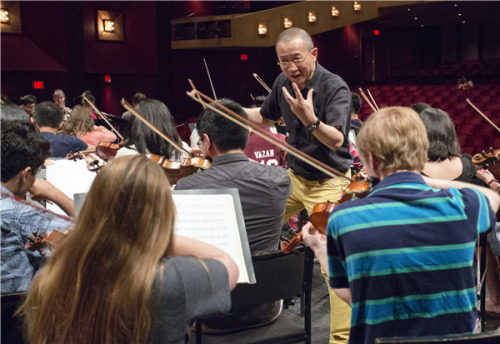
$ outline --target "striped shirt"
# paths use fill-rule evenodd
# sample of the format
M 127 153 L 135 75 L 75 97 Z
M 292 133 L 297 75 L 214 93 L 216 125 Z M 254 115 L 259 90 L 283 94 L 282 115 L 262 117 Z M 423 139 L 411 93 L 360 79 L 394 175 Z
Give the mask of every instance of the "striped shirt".
M 399 172 L 384 178 L 366 198 L 345 203 L 335 208 L 329 218 L 327 235 L 330 284 L 333 288 L 350 288 L 352 296 L 352 307 L 350 343 L 373 343 L 377 337 L 439 335 L 458 333 L 472 333 L 476 317 L 476 292 L 472 263 L 477 235 L 494 228 L 495 216 L 486 198 L 475 189 L 435 189 L 426 184 L 420 175 L 409 172 Z

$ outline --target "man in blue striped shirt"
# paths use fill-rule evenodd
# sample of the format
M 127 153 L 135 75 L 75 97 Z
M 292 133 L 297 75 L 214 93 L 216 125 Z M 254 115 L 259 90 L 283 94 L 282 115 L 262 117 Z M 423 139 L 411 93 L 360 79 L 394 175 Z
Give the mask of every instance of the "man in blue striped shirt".
M 331 212 L 326 236 L 315 231 L 310 223 L 303 231 L 304 240 L 315 252 L 324 269 L 329 272 L 329 280 L 336 293 L 352 307 L 350 343 L 373 343 L 377 337 L 439 335 L 473 333 L 476 317 L 476 286 L 472 267 L 477 235 L 493 229 L 500 202 L 500 196 L 489 189 L 464 183 L 424 178 L 419 174 L 426 160 L 428 147 L 427 134 L 422 122 L 412 109 L 400 107 L 389 107 L 376 112 L 368 119 L 358 135 L 358 146 L 368 174 L 381 180 L 367 197 L 339 205 Z

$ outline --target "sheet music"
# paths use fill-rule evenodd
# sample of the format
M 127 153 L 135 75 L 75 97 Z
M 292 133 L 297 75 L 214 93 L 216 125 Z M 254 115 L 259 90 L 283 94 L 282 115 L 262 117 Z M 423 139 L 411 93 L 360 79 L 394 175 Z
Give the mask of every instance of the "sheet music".
M 249 283 L 249 278 L 243 254 L 234 205 L 232 196 L 228 194 L 205 195 L 201 194 L 197 195 L 188 195 L 174 194 L 173 196 L 176 207 L 177 213 L 175 224 L 175 233 L 179 235 L 195 239 L 212 245 L 224 251 L 235 261 L 239 268 L 240 274 L 239 273 L 238 283 Z M 193 216 L 193 207 L 196 207 L 196 216 Z
M 89 171 L 87 167 L 87 163 L 83 160 L 76 160 L 76 161 L 64 159 L 54 160 L 54 165 L 48 165 L 46 168 L 46 179 L 55 186 L 72 199 L 74 199 L 74 194 L 79 193 L 88 193 L 97 173 Z M 66 214 L 56 205 L 47 203 L 47 209 L 60 214 Z

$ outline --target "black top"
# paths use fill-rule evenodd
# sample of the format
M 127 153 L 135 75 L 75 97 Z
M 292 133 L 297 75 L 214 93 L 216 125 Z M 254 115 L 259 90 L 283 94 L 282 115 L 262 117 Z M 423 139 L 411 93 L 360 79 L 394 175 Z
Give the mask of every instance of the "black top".
M 333 151 L 322 143 L 311 133 L 307 129 L 292 111 L 283 94 L 281 87 L 285 86 L 288 92 L 295 97 L 292 85 L 284 73 L 279 74 L 273 85 L 271 94 L 267 97 L 260 111 L 261 115 L 272 120 L 276 120 L 283 116 L 289 136 L 288 143 L 310 156 L 330 166 L 343 173 L 352 165 L 352 157 L 349 151 L 348 133 L 350 129 L 350 109 L 351 95 L 347 84 L 338 76 L 325 69 L 317 62 L 315 70 L 312 78 L 301 92 L 305 99 L 309 90 L 314 88 L 313 101 L 315 114 L 321 120 L 322 125 L 338 126 L 344 135 L 343 145 L 337 150 Z M 330 177 L 306 163 L 289 154 L 287 155 L 288 166 L 293 169 L 295 174 L 309 180 L 322 180 Z

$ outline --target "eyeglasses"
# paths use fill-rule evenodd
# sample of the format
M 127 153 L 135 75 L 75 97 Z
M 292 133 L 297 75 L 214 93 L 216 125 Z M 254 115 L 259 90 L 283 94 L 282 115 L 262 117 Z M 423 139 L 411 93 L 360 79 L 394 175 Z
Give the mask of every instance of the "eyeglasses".
M 278 59 L 277 65 L 278 65 L 283 68 L 287 68 L 290 67 L 291 64 L 295 64 L 293 65 L 298 66 L 310 55 L 312 51 L 311 51 L 304 57 L 296 58 L 291 61 L 279 61 Z

